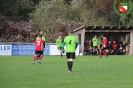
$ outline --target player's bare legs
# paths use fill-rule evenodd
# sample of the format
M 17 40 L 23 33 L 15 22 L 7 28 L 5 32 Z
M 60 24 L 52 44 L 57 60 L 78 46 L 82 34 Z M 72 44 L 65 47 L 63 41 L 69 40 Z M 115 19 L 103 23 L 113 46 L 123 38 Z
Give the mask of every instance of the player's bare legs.
M 41 64 L 41 61 L 43 57 L 42 53 L 38 59 L 38 63 Z
M 104 48 L 101 48 L 99 54 L 99 58 L 103 57 L 102 56 L 102 54 L 106 55 L 107 58 L 108 54 L 107 50 L 104 50 Z
M 39 60 L 42 60 L 43 56 L 42 53 L 39 58 Z
M 99 58 L 103 57 L 102 56 L 102 50 L 100 48 L 99 53 Z
M 37 55 L 36 53 L 33 58 L 33 64 L 35 64 L 36 59 Z
M 60 52 L 61 57 L 63 57 L 63 55 L 65 51 L 66 50 L 59 50 Z
M 60 50 L 59 49 L 61 57 L 63 57 L 62 52 L 64 51 Z

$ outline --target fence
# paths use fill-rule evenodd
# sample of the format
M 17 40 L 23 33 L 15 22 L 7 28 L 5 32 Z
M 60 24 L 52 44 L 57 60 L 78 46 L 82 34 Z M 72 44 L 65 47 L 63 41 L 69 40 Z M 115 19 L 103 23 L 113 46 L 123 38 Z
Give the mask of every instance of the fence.
M 11 44 L 12 43 L 0 43 L 0 55 L 9 55 L 16 56 L 20 56 L 24 55 L 25 56 L 29 55 L 30 56 L 35 54 L 35 47 L 33 43 L 23 43 L 19 44 L 15 43 Z M 45 50 L 44 48 L 44 53 L 42 54 L 47 55 L 60 55 L 60 52 L 59 52 L 55 43 L 46 43 Z M 79 46 L 76 51 L 76 55 L 79 55 Z

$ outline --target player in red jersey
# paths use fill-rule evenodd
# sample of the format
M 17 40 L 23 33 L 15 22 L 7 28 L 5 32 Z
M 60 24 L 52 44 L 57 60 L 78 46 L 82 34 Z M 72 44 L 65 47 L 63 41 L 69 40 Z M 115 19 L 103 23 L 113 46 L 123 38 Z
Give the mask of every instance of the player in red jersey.
M 39 38 L 35 40 L 34 45 L 35 43 L 35 54 L 33 58 L 33 64 L 35 64 L 36 58 L 38 54 L 42 54 L 41 55 L 38 60 L 38 61 L 41 65 L 41 60 L 43 56 L 42 53 L 44 41 L 40 38 L 42 37 L 40 35 Z
M 106 50 L 107 50 L 107 39 L 104 35 L 104 34 L 101 35 L 102 39 L 102 46 L 100 50 L 99 57 L 100 59 L 102 56 L 102 54 L 106 55 L 107 58 L 108 56 L 108 54 Z

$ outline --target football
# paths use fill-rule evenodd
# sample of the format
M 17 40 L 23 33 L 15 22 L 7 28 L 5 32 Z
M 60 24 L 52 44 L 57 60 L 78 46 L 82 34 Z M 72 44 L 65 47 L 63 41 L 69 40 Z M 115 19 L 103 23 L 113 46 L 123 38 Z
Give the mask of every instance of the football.
M 80 52 L 79 56 L 83 56 L 82 52 L 81 54 Z

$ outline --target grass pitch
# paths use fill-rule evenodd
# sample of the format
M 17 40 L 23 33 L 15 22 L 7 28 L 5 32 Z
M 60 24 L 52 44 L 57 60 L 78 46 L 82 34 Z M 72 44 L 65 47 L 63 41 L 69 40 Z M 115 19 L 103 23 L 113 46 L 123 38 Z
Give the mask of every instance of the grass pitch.
M 39 64 L 37 61 L 35 65 L 32 64 L 32 56 L 0 56 L 0 88 L 133 88 L 133 56 L 109 56 L 107 59 L 104 55 L 102 58 L 98 58 L 98 56 L 79 56 L 74 60 L 73 69 L 71 74 L 68 73 L 67 65 L 65 55 L 62 59 L 60 56 L 44 56 L 42 60 L 42 64 Z

